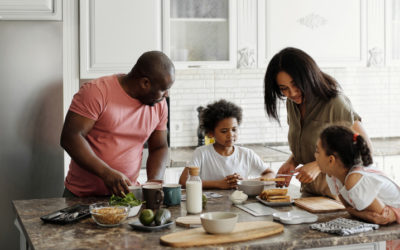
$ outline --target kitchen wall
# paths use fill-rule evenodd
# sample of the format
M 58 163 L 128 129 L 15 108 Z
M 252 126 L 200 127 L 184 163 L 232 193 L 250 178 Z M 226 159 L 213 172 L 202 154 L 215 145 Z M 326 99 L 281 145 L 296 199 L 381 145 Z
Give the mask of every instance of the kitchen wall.
M 264 110 L 263 101 L 263 80 L 266 69 L 242 69 L 238 70 L 178 70 L 176 74 L 176 80 L 170 92 L 171 147 L 176 147 L 197 145 L 197 131 L 198 121 L 196 108 L 200 105 L 206 105 L 212 101 L 222 98 L 235 102 L 243 108 L 243 118 L 239 138 L 239 143 L 257 143 L 282 144 L 287 143 L 287 127 L 285 106 L 283 102 L 280 109 L 281 127 L 273 120 L 268 119 Z M 327 73 L 336 78 L 341 85 L 345 93 L 350 99 L 355 109 L 361 116 L 365 127 L 370 137 L 379 138 L 400 136 L 400 131 L 397 126 L 400 122 L 400 107 L 400 68 L 390 67 L 361 67 L 357 68 L 340 68 L 322 69 Z
M 63 151 L 59 145 L 59 136 L 61 131 L 63 119 L 62 76 L 62 22 L 48 21 L 0 21 L 0 161 L 0 195 L 1 199 L 0 206 L 1 221 L 0 228 L 0 249 L 19 249 L 19 234 L 13 224 L 15 217 L 11 202 L 13 200 L 52 197 L 61 197 L 63 188 Z

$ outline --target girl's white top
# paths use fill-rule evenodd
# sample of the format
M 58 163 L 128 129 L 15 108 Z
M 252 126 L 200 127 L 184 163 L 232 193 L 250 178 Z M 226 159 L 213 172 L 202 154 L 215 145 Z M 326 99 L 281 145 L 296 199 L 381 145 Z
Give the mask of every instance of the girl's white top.
M 220 180 L 229 175 L 236 173 L 245 179 L 252 177 L 258 177 L 262 172 L 268 168 L 268 167 L 254 151 L 244 147 L 234 146 L 234 152 L 229 156 L 223 156 L 216 152 L 212 144 L 209 145 L 198 147 L 194 152 L 192 161 L 190 163 L 191 166 L 196 166 L 200 167 L 200 178 L 203 180 Z
M 349 190 L 335 177 L 326 175 L 327 182 L 332 194 L 337 195 L 341 194 L 344 199 L 353 207 L 360 211 L 366 208 L 377 198 L 386 205 L 396 208 L 400 208 L 400 188 L 394 181 L 372 166 L 367 167 L 358 167 L 356 171 L 354 166 L 349 172 L 346 178 L 352 173 L 358 173 L 362 175 L 359 181 Z

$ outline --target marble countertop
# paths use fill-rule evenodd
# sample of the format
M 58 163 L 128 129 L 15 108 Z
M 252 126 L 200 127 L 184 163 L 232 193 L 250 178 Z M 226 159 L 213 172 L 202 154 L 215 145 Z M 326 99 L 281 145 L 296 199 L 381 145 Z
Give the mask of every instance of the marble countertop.
M 291 153 L 288 145 L 280 145 L 258 144 L 244 144 L 243 146 L 249 148 L 253 150 L 266 162 L 283 162 L 287 160 Z M 374 156 L 400 155 L 400 138 L 380 138 L 378 139 L 372 139 L 374 150 L 373 152 Z M 170 150 L 171 167 L 184 167 L 187 161 L 191 160 L 193 152 L 196 147 L 172 147 Z
M 159 240 L 162 235 L 184 230 L 184 228 L 175 225 L 168 229 L 152 232 L 134 231 L 127 223 L 137 221 L 137 216 L 126 221 L 121 226 L 112 228 L 104 228 L 99 226 L 90 218 L 79 221 L 73 224 L 63 225 L 48 224 L 41 221 L 39 217 L 55 211 L 78 203 L 83 204 L 91 204 L 102 199 L 98 198 L 53 198 L 49 199 L 17 200 L 12 202 L 18 220 L 30 246 L 34 249 L 83 249 L 87 248 L 126 249 L 173 249 L 162 245 Z M 395 224 L 382 227 L 375 231 L 348 236 L 338 236 L 309 229 L 308 223 L 298 225 L 284 225 L 284 233 L 250 241 L 214 246 L 206 246 L 200 248 L 214 249 L 294 249 L 365 243 L 390 240 L 400 238 L 400 224 Z M 254 221 L 261 220 L 272 221 L 272 216 L 255 217 L 232 205 L 228 198 L 233 190 L 217 190 L 223 197 L 209 199 L 207 207 L 203 212 L 216 211 L 231 211 L 239 214 L 239 221 Z M 325 222 L 340 217 L 351 218 L 346 212 L 337 212 L 333 213 L 318 213 L 318 222 Z M 186 210 L 185 201 L 179 206 L 169 207 L 173 218 L 186 216 Z M 300 197 L 299 189 L 291 184 L 289 192 L 292 197 Z M 300 208 L 294 206 L 278 207 L 277 210 L 286 211 Z M 251 198 L 246 203 L 256 202 L 255 198 Z

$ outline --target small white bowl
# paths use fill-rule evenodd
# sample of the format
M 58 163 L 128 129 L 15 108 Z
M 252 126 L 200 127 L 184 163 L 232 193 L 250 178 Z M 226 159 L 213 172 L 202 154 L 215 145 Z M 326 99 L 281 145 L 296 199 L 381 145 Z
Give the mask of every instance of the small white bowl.
M 131 207 L 130 208 L 129 212 L 128 217 L 133 217 L 137 215 L 140 210 L 140 209 L 142 205 L 141 203 L 140 205 Z
M 255 196 L 260 194 L 264 189 L 264 185 L 265 185 L 263 181 L 251 180 L 240 180 L 242 181 L 238 181 L 238 190 L 240 190 L 242 191 L 249 196 Z
M 238 219 L 238 215 L 236 213 L 230 212 L 210 212 L 208 213 L 204 213 L 200 215 L 201 222 L 204 229 L 207 233 L 214 234 L 224 234 L 232 232 L 234 230 L 236 223 Z

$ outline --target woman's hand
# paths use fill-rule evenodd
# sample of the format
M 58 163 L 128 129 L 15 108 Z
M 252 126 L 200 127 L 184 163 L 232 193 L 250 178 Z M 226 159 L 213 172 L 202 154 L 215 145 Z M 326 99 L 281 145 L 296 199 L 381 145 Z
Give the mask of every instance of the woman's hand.
M 279 169 L 277 174 L 293 174 L 297 165 L 294 160 L 292 155 Z M 278 187 L 289 186 L 292 176 L 286 176 L 284 182 L 276 182 L 276 187 Z M 276 176 L 280 178 L 282 177 Z
M 388 224 L 396 221 L 396 217 L 393 211 L 387 206 L 386 205 L 381 214 L 380 214 L 376 212 L 369 211 L 363 210 L 365 211 L 359 211 L 351 207 L 346 208 L 346 209 L 351 215 L 369 222 L 381 225 L 386 225 Z
M 296 169 L 296 170 L 294 171 L 299 173 L 296 178 L 302 183 L 309 183 L 316 179 L 316 178 L 320 173 L 321 171 L 316 161 L 315 161 L 308 163 Z

